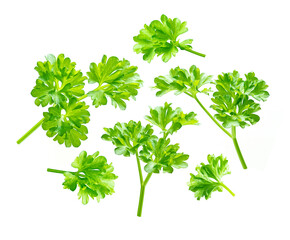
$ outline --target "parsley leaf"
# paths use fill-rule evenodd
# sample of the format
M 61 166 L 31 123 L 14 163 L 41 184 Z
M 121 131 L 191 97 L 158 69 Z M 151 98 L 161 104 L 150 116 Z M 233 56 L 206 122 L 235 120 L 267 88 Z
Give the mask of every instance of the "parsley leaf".
M 195 193 L 195 197 L 199 200 L 204 196 L 206 200 L 211 197 L 212 192 L 217 191 L 221 192 L 224 188 L 228 191 L 234 196 L 234 194 L 229 188 L 225 186 L 221 180 L 222 177 L 230 173 L 228 164 L 228 160 L 221 155 L 217 157 L 213 155 L 208 155 L 207 160 L 208 160 L 208 164 L 201 163 L 201 165 L 196 167 L 197 175 L 191 174 L 190 182 L 188 184 L 189 190 Z
M 127 157 L 132 154 L 136 154 L 137 149 L 143 144 L 145 144 L 148 139 L 152 137 L 153 131 L 152 127 L 149 123 L 144 127 L 142 126 L 140 121 L 136 122 L 131 120 L 127 123 L 116 123 L 114 128 L 103 128 L 108 133 L 101 136 L 103 140 L 110 141 L 116 146 L 115 151 L 116 155 L 122 155 Z
M 114 192 L 114 180 L 118 178 L 113 172 L 114 169 L 112 165 L 107 163 L 107 159 L 103 156 L 99 156 L 99 152 L 97 152 L 92 155 L 87 155 L 87 151 L 82 151 L 72 164 L 71 163 L 72 167 L 78 169 L 78 171 L 74 172 L 65 171 L 52 169 L 47 169 L 48 172 L 62 173 L 66 177 L 63 183 L 64 189 L 69 189 L 74 192 L 78 186 L 79 188 L 78 196 L 80 200 L 81 198 L 83 204 L 87 204 L 90 196 L 93 200 L 95 197 L 98 202 L 102 199 L 107 195 L 112 195 Z
M 205 73 L 201 73 L 199 68 L 194 65 L 192 65 L 188 71 L 179 67 L 170 70 L 169 76 L 162 76 L 156 77 L 154 81 L 156 85 L 154 88 L 160 90 L 156 94 L 156 96 L 161 96 L 171 91 L 175 91 L 175 94 L 178 95 L 182 93 L 188 94 L 195 97 L 197 93 L 204 93 L 208 95 L 211 90 L 210 88 L 206 88 L 203 86 L 209 83 L 212 83 L 212 75 L 206 75 Z
M 130 66 L 130 62 L 124 59 L 120 60 L 116 57 L 110 57 L 109 60 L 105 54 L 99 64 L 93 63 L 90 64 L 90 70 L 87 74 L 89 78 L 88 81 L 90 84 L 98 83 L 98 87 L 94 90 L 87 93 L 88 97 L 89 95 L 93 101 L 93 105 L 96 107 L 107 104 L 107 100 L 108 96 L 111 100 L 113 106 L 117 107 L 117 105 L 120 109 L 125 110 L 126 106 L 125 100 L 129 100 L 129 98 L 135 99 L 135 97 L 138 93 L 138 89 L 141 87 L 143 82 L 140 77 L 136 72 L 138 68 L 135 66 Z
M 44 120 L 42 124 L 42 128 L 47 131 L 46 135 L 49 137 L 54 137 L 53 141 L 58 141 L 59 145 L 65 143 L 66 148 L 72 145 L 75 147 L 79 147 L 81 143 L 80 139 L 81 140 L 86 140 L 88 131 L 87 127 L 83 125 L 88 123 L 90 114 L 87 110 L 89 106 L 84 103 L 86 102 L 80 102 L 75 98 L 70 98 L 69 103 L 65 102 L 62 102 L 61 105 L 57 105 L 48 109 L 48 112 L 43 112 Z
M 171 104 L 166 103 L 162 106 L 157 107 L 154 109 L 150 108 L 150 116 L 148 115 L 145 116 L 145 119 L 151 123 L 157 126 L 166 134 L 172 134 L 177 131 L 184 125 L 197 125 L 199 121 L 195 118 L 196 116 L 197 115 L 193 112 L 187 113 L 189 114 L 184 114 L 181 109 L 181 108 L 172 109 Z M 167 128 L 167 126 L 170 122 L 171 124 L 169 128 Z
M 61 103 L 73 97 L 78 97 L 84 95 L 84 89 L 83 91 L 85 77 L 81 71 L 75 69 L 76 62 L 71 62 L 70 58 L 64 56 L 64 54 L 60 54 L 57 58 L 53 55 L 49 54 L 46 58 L 47 61 L 41 62 L 42 61 L 37 62 L 35 69 L 39 74 L 36 84 L 32 91 L 31 90 L 31 95 L 36 98 L 35 103 L 38 107 L 39 105 L 44 106 L 55 104 L 59 105 Z
M 188 31 L 188 29 L 186 26 L 187 22 L 182 22 L 177 18 L 172 19 L 163 14 L 161 17 L 161 21 L 155 20 L 151 22 L 149 26 L 145 24 L 143 29 L 141 29 L 139 35 L 132 38 L 136 43 L 133 49 L 137 54 L 142 53 L 144 60 L 150 63 L 153 59 L 155 55 L 159 56 L 162 55 L 162 62 L 168 62 L 172 56 L 175 56 L 179 49 L 188 51 L 195 54 L 199 56 L 205 57 L 205 55 L 194 51 L 193 52 L 191 44 L 193 40 L 189 39 L 179 42 L 178 37 L 182 34 Z
M 164 172 L 172 173 L 174 169 L 173 168 L 179 169 L 182 168 L 187 168 L 188 164 L 185 162 L 189 157 L 189 155 L 182 153 L 178 153 L 179 148 L 179 144 L 170 145 L 170 139 L 161 138 L 159 139 L 153 139 L 145 145 L 143 145 L 143 149 L 140 152 L 140 159 L 146 163 L 144 170 L 148 173 L 159 173 L 162 168 Z
M 237 71 L 233 71 L 233 73 L 224 73 L 218 76 L 218 78 L 215 82 L 217 91 L 214 92 L 212 100 L 214 104 L 211 106 L 217 113 L 215 116 L 218 120 L 222 122 L 225 128 L 229 128 L 235 126 L 239 126 L 243 128 L 246 126 L 257 123 L 261 118 L 255 113 L 261 109 L 259 104 L 254 101 L 254 99 L 259 100 L 266 101 L 269 94 L 266 90 L 268 86 L 266 85 L 265 81 L 257 79 L 254 73 L 246 74 L 246 80 L 242 79 Z

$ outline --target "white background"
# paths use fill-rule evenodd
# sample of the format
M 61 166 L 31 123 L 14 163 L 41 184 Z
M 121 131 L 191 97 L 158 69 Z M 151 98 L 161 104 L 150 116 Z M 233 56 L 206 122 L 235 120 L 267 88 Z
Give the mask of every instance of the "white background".
M 0 213 L 1 223 L 0 239 L 18 239 L 161 239 L 290 239 L 289 228 L 289 166 L 289 62 L 289 1 L 151 1 L 12 1 L 1 1 L 0 8 L 1 43 L 0 47 L 1 85 L 1 125 L 1 136 Z M 42 118 L 43 109 L 34 105 L 34 99 L 29 95 L 38 75 L 34 69 L 37 61 L 45 61 L 44 56 L 50 53 L 57 54 L 63 53 L 77 63 L 77 68 L 86 73 L 91 62 L 99 62 L 103 54 L 125 58 L 139 67 L 138 71 L 145 84 L 140 91 L 136 102 L 130 100 L 126 111 L 116 110 L 110 105 L 97 108 L 90 107 L 89 139 L 78 148 L 65 148 L 47 137 L 41 128 L 20 145 L 15 144 L 17 139 Z M 186 96 L 167 95 L 157 99 L 151 88 L 155 76 L 167 74 L 170 68 L 178 66 L 188 69 L 193 63 L 203 71 L 216 76 L 222 72 L 237 70 L 243 74 L 253 71 L 268 83 L 271 96 L 259 112 L 261 119 L 257 124 L 237 132 L 240 145 L 249 169 L 242 169 L 231 141 L 205 114 L 194 101 Z M 113 145 L 100 139 L 104 127 L 112 127 L 116 121 L 142 120 L 149 108 L 163 104 L 165 101 L 172 102 L 174 107 L 180 106 L 186 112 L 195 111 L 202 125 L 185 127 L 172 137 L 173 142 L 179 142 L 182 150 L 190 155 L 189 168 L 175 171 L 171 174 L 153 175 L 147 186 L 142 218 L 136 218 L 139 190 L 139 180 L 135 159 L 113 155 Z M 82 149 L 91 154 L 97 149 L 115 165 L 115 172 L 119 177 L 116 182 L 115 194 L 107 197 L 99 203 L 91 200 L 85 207 L 77 198 L 77 193 L 62 189 L 63 176 L 46 172 L 46 167 L 70 170 L 70 164 Z M 134 43 L 132 39 L 145 24 L 159 18 L 163 12 L 170 18 L 177 17 L 183 21 L 187 21 L 189 30 L 181 39 L 194 38 L 193 49 L 207 54 L 205 59 L 183 51 L 166 64 L 156 57 L 150 65 L 132 50 Z M 232 174 L 224 178 L 225 183 L 237 194 L 234 198 L 227 192 L 213 193 L 212 199 L 197 201 L 186 185 L 196 165 L 206 160 L 207 154 L 222 154 L 228 157 Z M 199 96 L 206 106 L 211 105 L 206 96 Z

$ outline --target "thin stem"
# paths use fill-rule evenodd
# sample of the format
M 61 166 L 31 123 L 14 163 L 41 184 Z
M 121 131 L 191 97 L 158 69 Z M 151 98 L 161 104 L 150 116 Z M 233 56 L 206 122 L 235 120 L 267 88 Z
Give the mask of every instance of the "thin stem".
M 152 173 L 148 173 L 142 185 L 141 184 L 140 193 L 138 206 L 137 215 L 139 217 L 141 217 L 142 213 L 143 204 L 145 191 L 145 188 L 149 180 L 152 175 Z
M 17 141 L 17 144 L 20 144 L 22 142 L 37 129 L 43 122 L 45 118 L 43 118 L 36 124 L 27 132 Z
M 144 186 L 144 188 L 147 184 L 152 175 L 152 173 L 148 173 L 145 179 L 143 184 Z
M 17 141 L 17 144 L 20 144 L 21 143 L 36 130 L 43 122 L 45 118 L 43 118 L 36 124 L 27 132 Z M 79 98 L 78 97 L 78 101 L 80 101 L 87 97 L 87 94 L 84 95 Z
M 164 130 L 166 131 L 163 131 L 163 138 L 166 139 L 167 138 L 169 134 L 168 130 Z
M 87 97 L 87 94 L 84 95 L 78 98 L 78 101 L 80 101 Z
M 234 198 L 235 195 L 224 183 L 220 182 L 221 187 L 222 185 Z
M 200 106 L 207 114 L 216 124 L 219 128 L 225 132 L 230 138 L 232 138 L 235 148 L 241 163 L 243 168 L 246 169 L 247 169 L 247 166 L 244 159 L 238 144 L 236 137 L 236 127 L 232 127 L 232 133 L 230 133 L 214 118 L 207 110 L 202 104 L 196 96 L 197 95 L 193 95 L 187 92 L 185 92 L 186 94 L 195 99 Z
M 100 85 L 95 89 L 92 91 L 97 91 L 102 89 L 103 88 L 107 86 L 107 85 L 102 86 Z M 87 97 L 89 96 L 86 94 L 78 98 L 78 101 L 80 101 L 86 98 Z
M 238 144 L 236 137 L 236 128 L 234 125 L 232 128 L 232 137 L 235 148 L 241 163 L 243 168 L 246 169 L 247 169 L 247 166 L 244 159 Z
M 231 138 L 232 138 L 231 132 L 230 134 L 216 119 L 215 119 L 202 104 L 196 96 L 192 96 L 193 95 L 187 94 L 189 95 L 193 97 L 197 102 L 200 106 L 206 113 L 216 124 L 217 126 Z
M 207 56 L 206 55 L 193 50 L 189 48 L 183 48 L 183 50 L 185 50 L 196 55 L 203 57 Z
M 139 157 L 138 152 L 138 148 L 136 152 L 136 157 L 138 169 L 140 181 L 140 185 L 142 186 L 143 182 L 143 178 L 141 166 Z
M 59 170 L 55 169 L 47 168 L 47 172 L 56 173 L 64 174 L 65 172 L 69 172 L 67 171 Z
M 55 169 L 47 168 L 47 172 L 56 173 L 62 174 L 66 173 L 70 173 L 78 177 L 82 177 L 80 178 L 85 179 L 86 177 L 86 175 L 82 173 L 78 172 L 73 172 L 69 171 L 59 170 Z
M 138 205 L 137 216 L 140 217 L 141 217 L 142 213 L 143 202 L 144 198 L 145 191 L 145 187 L 142 185 L 140 189 L 139 201 Z

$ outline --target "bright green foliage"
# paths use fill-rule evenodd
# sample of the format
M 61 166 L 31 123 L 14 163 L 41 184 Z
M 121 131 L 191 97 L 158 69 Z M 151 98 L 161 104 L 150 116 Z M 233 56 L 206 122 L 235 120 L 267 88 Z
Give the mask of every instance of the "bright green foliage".
M 212 100 L 214 104 L 211 107 L 218 112 L 215 116 L 218 120 L 222 122 L 224 127 L 229 128 L 233 126 L 239 126 L 243 128 L 252 124 L 252 125 L 259 121 L 260 117 L 254 113 L 260 110 L 260 104 L 256 103 L 254 99 L 259 100 L 266 101 L 269 94 L 266 90 L 268 86 L 266 85 L 265 81 L 257 79 L 254 73 L 250 73 L 246 74 L 246 80 L 242 79 L 237 71 L 233 71 L 233 73 L 224 73 L 218 76 L 218 78 L 215 82 L 217 91 L 214 92 Z
M 116 147 L 114 152 L 118 155 L 122 155 L 127 157 L 131 154 L 135 154 L 140 146 L 146 143 L 149 139 L 153 137 L 153 131 L 152 127 L 149 123 L 144 127 L 142 126 L 140 120 L 138 123 L 132 120 L 127 123 L 116 123 L 114 128 L 103 128 L 107 133 L 102 136 L 102 140 L 111 141 Z
M 254 72 L 249 72 L 251 73 L 245 74 L 246 80 L 241 82 L 240 87 L 240 91 L 244 93 L 245 94 L 249 95 L 255 99 L 259 101 L 262 100 L 262 101 L 266 101 L 269 96 L 269 93 L 265 90 L 269 87 L 268 86 L 265 81 L 261 80 L 260 80 L 256 77 Z
M 78 196 L 80 200 L 81 198 L 83 204 L 88 204 L 90 196 L 92 199 L 96 198 L 98 202 L 102 199 L 107 195 L 112 195 L 114 192 L 114 181 L 117 177 L 113 172 L 114 169 L 112 165 L 107 163 L 107 159 L 103 156 L 99 156 L 99 152 L 94 153 L 93 155 L 89 155 L 84 151 L 82 151 L 72 164 L 71 163 L 72 167 L 79 170 L 75 172 L 63 172 L 65 179 L 63 183 L 64 189 L 69 189 L 74 192 L 78 186 L 79 188 Z
M 152 125 L 148 124 L 144 127 L 141 125 L 141 122 L 130 121 L 128 123 L 116 123 L 114 128 L 103 128 L 107 132 L 102 137 L 103 140 L 111 141 L 117 147 L 115 148 L 115 154 L 122 155 L 128 157 L 132 154 L 136 156 L 140 185 L 139 204 L 138 204 L 137 216 L 141 217 L 145 188 L 153 173 L 160 173 L 161 169 L 163 172 L 172 173 L 175 167 L 176 169 L 185 168 L 189 165 L 185 162 L 189 158 L 189 155 L 177 151 L 180 149 L 178 144 L 170 144 L 170 139 L 168 138 L 169 129 L 172 128 L 171 134 L 177 131 L 182 125 L 196 124 L 195 113 L 186 114 L 182 113 L 181 109 L 173 109 L 170 107 L 171 104 L 165 103 L 164 107 L 158 107 L 150 111 L 151 116 L 146 116 L 147 120 L 148 120 L 162 129 L 163 135 L 161 138 L 154 135 Z M 171 121 L 173 126 L 175 122 L 181 125 L 177 128 L 170 127 L 168 130 L 166 127 Z M 144 179 L 142 171 L 141 161 L 145 163 L 144 170 L 147 172 L 146 177 Z
M 88 97 L 89 95 L 93 101 L 93 105 L 96 107 L 107 104 L 107 100 L 108 96 L 111 100 L 113 106 L 118 107 L 123 110 L 126 109 L 126 105 L 125 100 L 129 100 L 130 97 L 134 99 L 138 92 L 137 90 L 141 87 L 143 82 L 140 78 L 139 74 L 136 73 L 138 67 L 134 66 L 130 66 L 130 62 L 124 59 L 120 60 L 116 57 L 110 57 L 108 60 L 106 55 L 104 55 L 101 62 L 99 64 L 93 63 L 90 64 L 90 72 L 86 72 L 89 78 L 88 81 L 90 83 L 98 83 L 98 87 L 94 90 L 87 93 Z
M 157 96 L 161 96 L 169 92 L 174 91 L 176 95 L 183 93 L 189 94 L 194 97 L 198 93 L 204 93 L 208 95 L 211 90 L 210 88 L 206 88 L 203 86 L 209 83 L 212 83 L 212 75 L 206 75 L 205 73 L 201 73 L 199 68 L 194 65 L 193 64 L 188 71 L 179 67 L 170 70 L 169 76 L 162 76 L 156 77 L 154 81 L 156 85 L 154 88 L 160 90 L 156 94 Z
M 75 98 L 70 98 L 69 103 L 65 102 L 62 102 L 61 105 L 57 105 L 48 109 L 48 112 L 44 112 L 43 114 L 45 118 L 42 125 L 43 129 L 47 131 L 46 135 L 49 137 L 54 137 L 54 140 L 61 144 L 65 143 L 66 148 L 72 145 L 75 147 L 79 147 L 81 143 L 81 140 L 86 140 L 87 138 L 86 134 L 88 133 L 87 127 L 83 125 L 88 123 L 90 114 L 87 110 L 89 106 L 84 103 L 86 102 L 80 102 Z
M 31 95 L 36 98 L 35 103 L 38 107 L 40 105 L 44 107 L 45 106 L 54 104 L 58 105 L 73 97 L 78 97 L 84 95 L 84 89 L 83 91 L 85 77 L 81 71 L 75 69 L 76 62 L 71 62 L 70 58 L 64 56 L 64 54 L 60 54 L 57 58 L 54 55 L 50 54 L 46 57 L 46 61 L 42 62 L 38 61 L 35 69 L 39 74 L 38 78 L 35 86 L 31 92 Z
M 87 74 L 88 76 L 88 82 L 92 84 L 97 83 L 97 87 L 86 94 L 83 89 L 84 85 L 84 81 L 87 77 L 83 76 L 81 72 L 75 70 L 75 63 L 61 54 L 57 58 L 51 54 L 46 57 L 46 62 L 38 62 L 36 69 L 39 74 L 36 84 L 31 93 L 36 99 L 35 104 L 45 106 L 52 104 L 48 111 L 44 113 L 44 117 L 17 141 L 18 145 L 22 142 L 40 126 L 42 125 L 43 129 L 47 130 L 47 136 L 52 137 L 61 144 L 65 143 L 66 148 L 72 146 L 76 147 L 80 146 L 82 140 L 88 139 L 86 135 L 88 131 L 84 124 L 89 122 L 89 115 L 88 108 L 82 100 L 89 96 L 93 101 L 93 105 L 96 107 L 107 104 L 107 98 L 110 98 L 113 106 L 118 107 L 124 111 L 126 108 L 126 101 L 131 98 L 135 100 L 138 90 L 142 85 L 143 81 L 141 80 L 137 72 L 137 67 L 131 66 L 129 61 L 124 59 L 120 60 L 115 56 L 108 58 L 105 54 L 99 64 L 93 63 L 90 64 L 90 70 Z
M 222 177 L 230 173 L 229 169 L 228 160 L 221 155 L 217 157 L 213 155 L 208 155 L 207 160 L 208 160 L 208 164 L 201 163 L 201 165 L 196 167 L 197 175 L 191 174 L 190 182 L 188 184 L 190 191 L 195 192 L 195 197 L 199 200 L 204 196 L 206 200 L 211 197 L 212 192 L 217 191 L 221 192 L 225 186 L 221 181 Z
M 195 118 L 196 116 L 197 115 L 193 112 L 187 113 L 189 114 L 184 114 L 181 109 L 181 108 L 172 109 L 171 104 L 166 103 L 164 104 L 166 105 L 157 107 L 154 109 L 150 108 L 150 116 L 145 116 L 145 119 L 149 121 L 151 123 L 159 127 L 165 134 L 170 133 L 168 134 L 172 134 L 177 131 L 184 125 L 197 125 L 199 121 Z M 170 122 L 171 124 L 169 128 L 167 127 Z
M 174 168 L 186 168 L 187 166 L 186 160 L 187 160 L 189 156 L 183 153 L 178 153 L 179 148 L 178 144 L 171 145 L 168 135 L 174 133 L 184 125 L 197 124 L 196 114 L 192 112 L 185 115 L 180 108 L 174 109 L 171 108 L 171 104 L 165 103 L 164 107 L 159 107 L 150 110 L 150 116 L 144 117 L 150 122 L 161 128 L 161 129 L 164 134 L 162 138 L 159 138 L 153 134 L 152 125 L 148 124 L 144 127 L 142 126 L 140 121 L 137 123 L 131 120 L 129 123 L 116 123 L 114 128 L 103 128 L 107 132 L 102 137 L 103 140 L 111 141 L 116 146 L 115 151 L 116 154 L 125 156 L 138 155 L 138 159 L 142 160 L 146 164 L 144 168 L 147 173 L 159 173 L 162 168 L 164 172 L 172 173 Z M 169 123 L 171 123 L 170 127 L 166 128 Z
M 189 157 L 189 155 L 182 153 L 178 153 L 179 148 L 179 144 L 170 145 L 170 139 L 161 138 L 159 139 L 153 139 L 146 144 L 142 146 L 144 148 L 140 152 L 140 159 L 146 163 L 144 170 L 148 173 L 159 173 L 162 168 L 164 172 L 172 173 L 174 168 L 178 169 L 181 168 L 187 168 L 188 164 L 185 162 Z
M 156 54 L 158 56 L 162 55 L 162 62 L 168 62 L 172 56 L 175 56 L 178 51 L 178 49 L 190 51 L 192 50 L 191 44 L 193 40 L 189 39 L 179 42 L 178 37 L 182 34 L 188 31 L 188 29 L 186 26 L 187 22 L 182 22 L 177 18 L 171 19 L 164 15 L 161 16 L 161 21 L 155 20 L 151 22 L 149 26 L 145 24 L 143 29 L 141 29 L 139 34 L 133 38 L 136 43 L 134 46 L 134 50 L 137 54 L 142 53 L 144 60 L 150 63 Z M 199 54 L 197 55 L 204 56 L 203 54 Z

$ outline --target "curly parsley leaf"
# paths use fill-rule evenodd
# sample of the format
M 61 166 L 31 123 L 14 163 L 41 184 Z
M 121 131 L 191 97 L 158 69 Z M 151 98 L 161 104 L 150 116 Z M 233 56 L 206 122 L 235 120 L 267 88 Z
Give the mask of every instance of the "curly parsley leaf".
M 130 62 L 124 59 L 120 60 L 116 57 L 112 57 L 108 58 L 105 54 L 99 64 L 93 63 L 90 64 L 90 70 L 87 74 L 89 78 L 88 82 L 92 84 L 97 83 L 98 87 L 94 90 L 87 93 L 87 95 L 91 97 L 94 106 L 97 107 L 107 104 L 107 98 L 110 98 L 113 106 L 118 107 L 123 110 L 127 109 L 125 101 L 129 100 L 130 98 L 135 99 L 135 97 L 138 93 L 138 89 L 141 87 L 143 82 L 140 77 L 136 72 L 138 68 L 135 66 L 130 66 Z
M 48 169 L 49 172 L 64 173 L 65 179 L 63 183 L 64 189 L 69 189 L 74 192 L 78 186 L 79 188 L 78 196 L 80 200 L 81 198 L 83 204 L 87 204 L 89 201 L 89 197 L 95 199 L 99 202 L 101 198 L 102 200 L 107 195 L 112 195 L 114 192 L 114 180 L 118 178 L 113 172 L 114 169 L 112 165 L 107 163 L 107 159 L 103 156 L 99 156 L 99 152 L 97 152 L 92 155 L 87 155 L 88 152 L 82 151 L 72 164 L 71 163 L 72 167 L 79 170 L 75 172 L 64 171 L 51 169 Z
M 194 97 L 198 93 L 204 93 L 208 95 L 211 89 L 203 86 L 207 84 L 212 83 L 212 75 L 206 75 L 205 73 L 201 73 L 199 68 L 194 65 L 192 65 L 188 71 L 179 67 L 170 70 L 169 75 L 156 77 L 154 81 L 156 85 L 154 88 L 160 90 L 156 94 L 156 96 L 161 96 L 172 91 L 175 91 L 175 94 L 178 95 L 182 93 L 188 94 Z
M 215 116 L 218 120 L 222 122 L 225 128 L 229 128 L 235 126 L 239 126 L 243 128 L 252 124 L 252 125 L 256 123 L 260 120 L 259 116 L 254 113 L 258 112 L 261 109 L 259 104 L 253 100 L 266 101 L 269 95 L 269 94 L 266 90 L 268 86 L 266 85 L 265 81 L 257 79 L 254 73 L 246 74 L 246 80 L 242 79 L 237 71 L 232 72 L 234 73 L 224 73 L 218 76 L 218 78 L 215 82 L 216 86 L 216 90 L 213 95 L 212 102 L 215 103 L 211 106 L 217 113 Z
M 80 102 L 75 98 L 71 98 L 69 102 L 62 102 L 61 105 L 57 105 L 48 109 L 48 112 L 43 112 L 44 120 L 42 124 L 42 128 L 47 131 L 46 135 L 49 137 L 54 137 L 53 141 L 58 141 L 59 145 L 65 143 L 65 147 L 71 147 L 71 145 L 75 147 L 79 147 L 81 143 L 81 140 L 86 140 L 87 138 L 88 129 L 84 124 L 88 123 L 90 119 L 90 114 L 87 110 L 89 106 L 84 103 L 86 102 Z
M 51 54 L 46 57 L 47 61 L 41 62 L 42 61 L 37 62 L 37 66 L 35 68 L 39 75 L 36 81 L 36 85 L 31 92 L 31 95 L 36 98 L 35 103 L 38 106 L 45 106 L 54 104 L 58 105 L 70 98 L 75 97 L 79 97 L 85 94 L 83 89 L 85 77 L 81 71 L 75 69 L 76 62 L 71 62 L 70 58 L 64 56 L 64 54 L 60 54 L 57 58 Z
M 137 149 L 143 144 L 145 144 L 149 139 L 153 137 L 153 131 L 152 127 L 149 123 L 144 127 L 142 126 L 140 121 L 136 122 L 131 120 L 127 123 L 116 123 L 114 128 L 104 128 L 107 134 L 102 135 L 102 140 L 111 141 L 116 147 L 114 152 L 118 155 L 122 155 L 127 157 L 132 154 L 136 154 Z
M 185 50 L 200 56 L 205 57 L 205 55 L 194 51 L 193 52 L 191 44 L 193 40 L 189 39 L 179 42 L 178 37 L 182 34 L 188 31 L 188 29 L 186 26 L 187 22 L 182 22 L 177 18 L 172 19 L 163 14 L 161 17 L 161 21 L 155 20 L 151 22 L 149 26 L 145 24 L 143 29 L 141 29 L 139 34 L 132 39 L 136 42 L 133 49 L 137 54 L 142 53 L 144 60 L 150 63 L 153 59 L 155 55 L 159 56 L 162 55 L 162 62 L 168 62 L 172 56 L 175 56 L 178 51 L 178 49 Z
M 188 182 L 189 190 L 195 193 L 195 197 L 199 200 L 203 197 L 206 199 L 210 198 L 212 193 L 215 191 L 223 192 L 222 191 L 224 187 L 228 191 L 234 196 L 234 194 L 229 188 L 225 186 L 221 180 L 224 175 L 230 174 L 228 160 L 221 155 L 217 157 L 213 155 L 208 155 L 207 160 L 208 160 L 208 164 L 201 163 L 201 165 L 196 167 L 197 175 L 191 174 L 190 182 Z
M 151 107 L 150 111 L 150 115 L 145 115 L 145 119 L 154 125 L 158 126 L 165 134 L 173 134 L 173 133 L 178 131 L 182 126 L 187 125 L 196 125 L 198 124 L 198 120 L 196 118 L 196 114 L 193 112 L 187 113 L 189 114 L 184 114 L 181 109 L 181 108 L 172 109 L 171 105 L 166 102 L 164 106 L 160 106 L 153 109 Z M 170 124 L 171 123 L 170 127 L 166 127 Z
M 172 173 L 174 169 L 187 168 L 188 164 L 185 162 L 189 157 L 189 155 L 182 153 L 178 153 L 179 148 L 179 144 L 170 145 L 170 139 L 161 138 L 159 139 L 153 139 L 142 146 L 143 147 L 140 153 L 140 159 L 146 163 L 144 170 L 148 173 L 159 173 L 163 168 L 163 172 Z
M 265 81 L 261 80 L 260 80 L 256 77 L 254 72 L 249 72 L 251 73 L 245 74 L 246 80 L 242 82 L 240 88 L 242 92 L 250 96 L 259 101 L 266 101 L 269 96 L 269 93 L 265 90 L 269 87 L 268 86 Z

